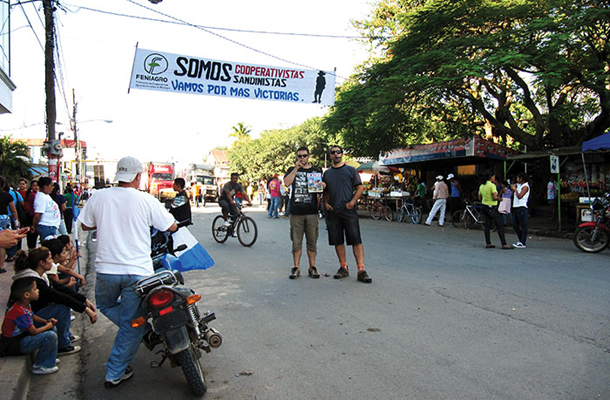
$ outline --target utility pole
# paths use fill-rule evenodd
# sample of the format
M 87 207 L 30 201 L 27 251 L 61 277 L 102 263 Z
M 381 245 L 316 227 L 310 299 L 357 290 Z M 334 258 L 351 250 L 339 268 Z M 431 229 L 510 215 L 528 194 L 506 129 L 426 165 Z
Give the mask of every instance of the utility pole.
M 73 108 L 72 125 L 72 129 L 74 134 L 75 148 L 75 159 L 76 163 L 75 168 L 75 178 L 78 185 L 80 186 L 81 182 L 81 149 L 80 140 L 78 134 L 76 115 L 77 111 L 77 103 L 75 99 L 75 91 L 76 90 L 72 89 L 73 99 Z
M 48 165 L 49 177 L 54 181 L 59 181 L 59 157 L 52 151 L 56 138 L 55 134 L 56 116 L 55 81 L 54 52 L 55 46 L 54 9 L 53 0 L 43 0 L 43 5 L 45 17 L 45 83 L 46 105 L 46 117 L 47 139 L 48 143 L 47 148 Z

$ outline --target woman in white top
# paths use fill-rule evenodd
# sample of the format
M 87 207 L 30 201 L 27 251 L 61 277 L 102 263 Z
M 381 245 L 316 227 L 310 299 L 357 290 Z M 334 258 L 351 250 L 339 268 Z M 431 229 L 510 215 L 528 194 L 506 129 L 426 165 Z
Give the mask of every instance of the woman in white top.
M 514 221 L 513 227 L 518 239 L 517 243 L 513 244 L 513 247 L 518 248 L 526 248 L 526 243 L 528 231 L 528 200 L 530 193 L 527 174 L 521 173 L 517 177 L 517 185 L 511 185 L 511 189 L 514 193 L 513 198 L 513 206 L 512 210 Z

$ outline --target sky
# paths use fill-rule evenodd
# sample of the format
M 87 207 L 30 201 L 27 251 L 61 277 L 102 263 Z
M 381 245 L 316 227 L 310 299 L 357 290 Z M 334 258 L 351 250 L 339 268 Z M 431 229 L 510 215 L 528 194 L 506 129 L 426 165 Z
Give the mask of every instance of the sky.
M 147 0 L 66 0 L 57 11 L 57 23 L 60 64 L 57 89 L 57 132 L 65 132 L 63 139 L 74 137 L 68 128 L 72 109 L 72 90 L 78 104 L 76 117 L 80 138 L 87 143 L 89 159 L 115 160 L 128 155 L 147 161 L 201 162 L 213 147 L 230 145 L 234 139 L 227 137 L 240 121 L 251 127 L 255 139 L 262 131 L 293 127 L 312 117 L 325 115 L 328 108 L 315 104 L 291 104 L 275 101 L 225 98 L 188 94 L 128 89 L 136 45 L 141 48 L 198 57 L 270 66 L 330 70 L 337 69 L 337 84 L 351 75 L 355 67 L 367 58 L 366 46 L 353 39 L 254 33 L 262 32 L 302 33 L 312 35 L 359 36 L 349 21 L 366 18 L 372 8 L 372 0 L 311 0 L 307 2 L 288 2 L 284 0 L 236 0 L 229 2 L 198 0 L 164 0 L 155 6 Z M 0 135 L 11 133 L 16 138 L 45 138 L 44 55 L 43 15 L 41 1 L 14 7 L 12 11 L 12 65 L 11 78 L 17 87 L 13 94 L 13 113 L 0 115 Z M 194 25 L 256 32 L 241 32 L 211 29 L 207 31 L 190 26 L 151 21 L 144 18 L 179 21 Z M 112 14 L 138 16 L 130 18 Z M 83 7 L 107 12 L 92 11 Z

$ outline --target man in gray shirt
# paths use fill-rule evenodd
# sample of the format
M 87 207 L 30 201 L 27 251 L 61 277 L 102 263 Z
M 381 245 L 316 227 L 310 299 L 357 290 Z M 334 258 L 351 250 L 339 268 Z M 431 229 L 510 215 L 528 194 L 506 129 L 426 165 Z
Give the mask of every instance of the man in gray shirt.
M 335 145 L 330 148 L 330 156 L 332 163 L 331 168 L 326 171 L 323 176 L 323 181 L 326 185 L 324 193 L 324 202 L 327 213 L 327 221 L 329 240 L 329 245 L 334 246 L 341 266 L 333 278 L 340 279 L 350 276 L 346 259 L 345 242 L 352 247 L 358 270 L 357 280 L 366 283 L 371 283 L 372 279 L 368 275 L 364 268 L 364 254 L 357 212 L 357 202 L 364 190 L 357 170 L 342 161 L 343 151 L 340 146 Z

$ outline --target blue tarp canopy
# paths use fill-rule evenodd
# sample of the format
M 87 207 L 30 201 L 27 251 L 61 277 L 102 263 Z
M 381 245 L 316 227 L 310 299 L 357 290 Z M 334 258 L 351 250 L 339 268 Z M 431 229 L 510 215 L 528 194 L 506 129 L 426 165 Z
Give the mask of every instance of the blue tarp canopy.
M 610 130 L 609 132 L 590 140 L 583 142 L 582 147 L 582 151 L 610 150 Z

